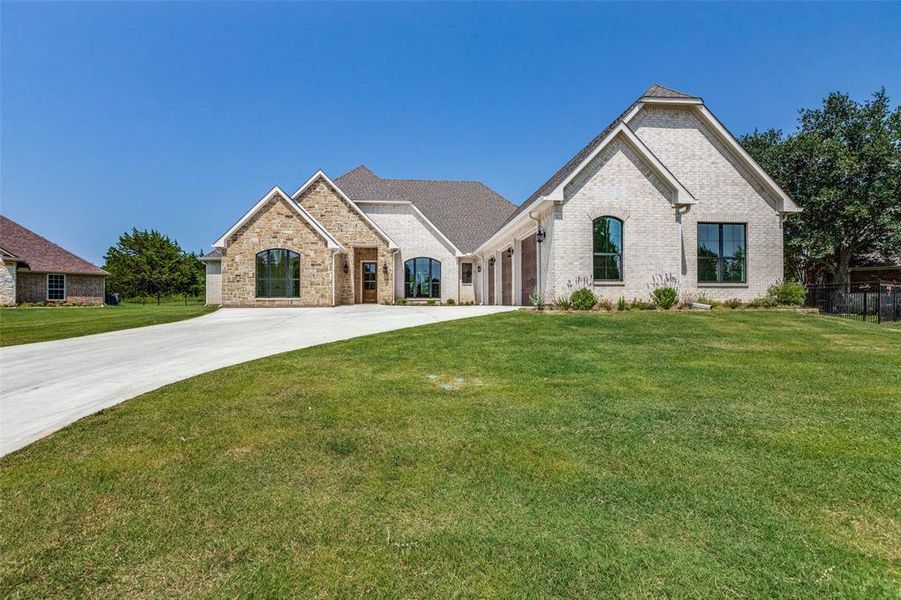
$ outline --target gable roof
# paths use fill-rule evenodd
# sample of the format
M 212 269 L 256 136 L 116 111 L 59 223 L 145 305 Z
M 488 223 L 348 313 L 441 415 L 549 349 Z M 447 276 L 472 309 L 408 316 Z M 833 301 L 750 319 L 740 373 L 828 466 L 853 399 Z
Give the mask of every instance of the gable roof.
M 303 219 L 307 222 L 313 230 L 325 240 L 328 248 L 338 250 L 343 249 L 342 245 L 315 219 L 286 193 L 276 185 L 265 195 L 212 245 L 217 249 L 225 247 L 227 240 L 257 212 L 263 208 L 272 198 L 281 198 Z M 211 259 L 216 259 L 215 251 L 202 258 Z M 222 257 L 220 252 L 218 257 Z
M 320 169 L 311 177 L 292 195 L 292 199 L 296 199 L 300 195 L 316 181 L 322 179 L 328 186 L 332 188 L 341 199 L 380 237 L 387 243 L 389 248 L 394 249 L 398 247 L 394 241 L 356 205 L 340 187 L 333 181 Z
M 29 270 L 36 272 L 45 272 L 107 276 L 109 273 L 6 217 L 0 214 L 0 246 L 6 254 L 25 264 Z
M 379 178 L 362 164 L 335 180 L 354 202 L 379 202 L 408 201 L 462 253 L 471 253 L 503 224 L 516 207 L 510 202 L 480 182 L 474 181 L 393 179 Z
M 542 196 L 547 196 L 572 175 L 586 162 L 586 158 L 593 155 L 608 139 L 612 131 L 621 125 L 626 125 L 645 103 L 678 103 L 698 106 L 701 113 L 719 134 L 725 131 L 724 139 L 729 147 L 748 163 L 749 167 L 760 177 L 783 202 L 783 212 L 796 212 L 800 210 L 791 199 L 741 147 L 735 139 L 703 105 L 703 101 L 700 97 L 691 95 L 654 83 L 635 101 L 631 104 L 585 146 L 580 150 L 519 206 L 506 222 L 511 221 L 524 212 Z

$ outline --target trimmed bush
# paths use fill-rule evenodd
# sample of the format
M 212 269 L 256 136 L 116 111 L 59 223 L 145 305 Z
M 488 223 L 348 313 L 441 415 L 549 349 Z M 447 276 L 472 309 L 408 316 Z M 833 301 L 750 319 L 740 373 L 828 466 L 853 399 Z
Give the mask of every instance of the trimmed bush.
M 674 287 L 666 286 L 656 288 L 651 292 L 656 306 L 664 310 L 667 310 L 675 306 L 678 301 L 679 295 L 678 291 Z
M 452 306 L 456 304 L 455 300 L 453 298 L 449 298 L 446 302 L 446 304 Z
M 582 288 L 575 291 L 572 295 L 571 300 L 573 309 L 578 310 L 590 310 L 597 304 L 597 298 L 593 292 L 587 288 Z
M 783 283 L 774 285 L 768 288 L 768 295 L 777 305 L 797 306 L 802 305 L 806 297 L 806 288 L 802 284 L 795 282 L 785 282 Z

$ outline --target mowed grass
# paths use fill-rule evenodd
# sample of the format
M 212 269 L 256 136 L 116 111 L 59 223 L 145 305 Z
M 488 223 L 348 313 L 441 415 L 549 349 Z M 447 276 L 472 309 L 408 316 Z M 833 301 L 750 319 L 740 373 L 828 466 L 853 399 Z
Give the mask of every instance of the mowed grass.
M 117 330 L 172 322 L 195 317 L 212 312 L 216 308 L 197 304 L 168 303 L 170 304 L 152 305 L 125 304 L 116 306 L 87 306 L 12 308 L 0 309 L 0 346 L 7 346 L 87 335 Z
M 155 596 L 604 597 L 897 597 L 901 580 L 901 332 L 868 324 L 797 313 L 732 312 L 559 315 L 509 313 L 400 331 L 293 352 L 214 372 L 163 388 L 88 418 L 0 461 L 0 591 L 5 596 Z

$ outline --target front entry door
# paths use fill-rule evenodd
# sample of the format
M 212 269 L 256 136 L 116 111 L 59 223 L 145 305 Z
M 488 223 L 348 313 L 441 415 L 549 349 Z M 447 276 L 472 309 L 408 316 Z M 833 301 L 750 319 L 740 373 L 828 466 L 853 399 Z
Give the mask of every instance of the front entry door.
M 361 263 L 362 271 L 362 302 L 367 303 L 372 303 L 377 302 L 377 262 L 364 261 Z

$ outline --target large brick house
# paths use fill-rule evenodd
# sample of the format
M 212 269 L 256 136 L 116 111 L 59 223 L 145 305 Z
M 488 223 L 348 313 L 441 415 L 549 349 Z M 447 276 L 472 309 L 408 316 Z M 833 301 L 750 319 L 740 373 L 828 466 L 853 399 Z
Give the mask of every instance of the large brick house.
M 66 250 L 6 217 L 0 215 L 0 306 L 13 306 L 22 303 L 103 304 L 105 295 L 105 279 L 109 274 L 100 268 Z
M 361 166 L 333 180 L 319 171 L 290 196 L 276 186 L 214 243 L 214 251 L 203 257 L 207 265 L 207 302 L 231 306 L 266 305 L 331 305 L 370 302 L 449 300 L 487 304 L 528 304 L 533 289 L 549 300 L 570 290 L 577 278 L 608 299 L 646 298 L 655 278 L 675 278 L 683 292 L 717 299 L 758 297 L 783 277 L 782 223 L 785 216 L 800 210 L 709 111 L 701 99 L 654 84 L 518 207 L 478 182 L 384 179 Z

